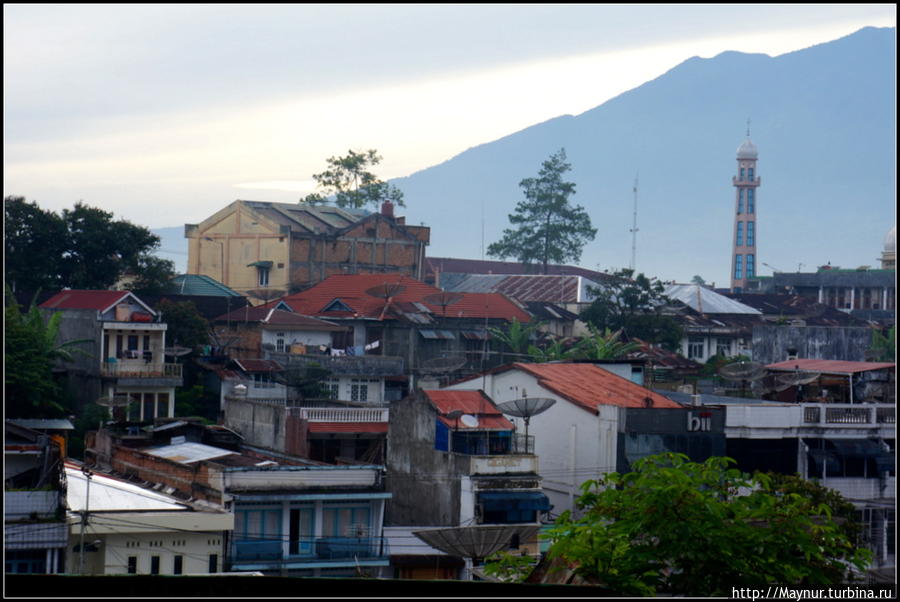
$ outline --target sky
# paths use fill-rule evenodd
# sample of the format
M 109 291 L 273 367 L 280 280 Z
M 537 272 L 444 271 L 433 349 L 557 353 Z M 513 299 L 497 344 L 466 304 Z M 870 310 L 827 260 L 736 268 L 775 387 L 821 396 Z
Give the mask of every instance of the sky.
M 4 4 L 4 196 L 22 196 L 56 212 L 81 201 L 148 228 L 178 227 L 203 220 L 236 199 L 294 202 L 315 189 L 312 175 L 326 169 L 326 159 L 353 150 L 377 149 L 383 160 L 373 171 L 383 179 L 406 176 L 447 160 L 466 150 L 563 114 L 577 115 L 660 75 L 692 56 L 711 57 L 728 50 L 778 55 L 839 38 L 866 26 L 896 26 L 895 4 L 612 5 L 574 4 L 250 4 L 64 4 Z M 408 203 L 407 219 L 417 224 L 414 203 Z

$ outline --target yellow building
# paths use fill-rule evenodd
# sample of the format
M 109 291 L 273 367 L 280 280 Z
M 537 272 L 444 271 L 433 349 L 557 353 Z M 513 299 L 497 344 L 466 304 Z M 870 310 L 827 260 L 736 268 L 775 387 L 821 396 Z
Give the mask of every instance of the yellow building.
M 237 200 L 200 223 L 185 225 L 185 236 L 188 240 L 188 273 L 206 275 L 260 302 L 302 290 L 334 274 L 377 273 L 403 274 L 416 278 L 422 277 L 425 251 L 430 239 L 430 228 L 422 226 L 407 226 L 403 217 L 394 217 L 392 203 L 385 203 L 380 213 L 326 206 Z

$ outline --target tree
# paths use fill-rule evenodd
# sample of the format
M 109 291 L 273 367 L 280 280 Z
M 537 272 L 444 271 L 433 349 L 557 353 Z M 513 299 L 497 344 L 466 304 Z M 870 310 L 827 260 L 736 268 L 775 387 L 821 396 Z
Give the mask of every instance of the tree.
M 691 281 L 692 284 L 694 284 L 702 286 L 706 286 L 706 281 L 699 275 L 694 275 Z
M 109 289 L 123 276 L 129 274 L 137 276 L 137 285 L 144 290 L 155 290 L 174 275 L 174 263 L 154 257 L 151 252 L 159 246 L 160 239 L 146 228 L 122 220 L 114 221 L 111 213 L 77 202 L 72 210 L 64 209 L 60 215 L 42 210 L 34 203 L 27 203 L 23 197 L 10 196 L 4 199 L 5 231 L 6 270 L 9 281 L 16 291 L 57 290 L 62 288 L 85 289 Z
M 597 230 L 591 226 L 590 218 L 581 206 L 574 206 L 569 203 L 569 197 L 575 193 L 575 183 L 563 181 L 563 175 L 572 168 L 567 162 L 565 150 L 561 149 L 543 163 L 537 178 L 525 178 L 518 184 L 524 191 L 525 199 L 517 204 L 515 213 L 509 215 L 509 220 L 515 229 L 505 229 L 501 239 L 488 246 L 487 255 L 501 258 L 514 257 L 523 263 L 541 263 L 542 273 L 546 273 L 549 262 L 562 263 L 571 260 L 576 262 L 580 259 L 582 248 L 596 236 Z
M 598 580 L 620 595 L 729 596 L 735 587 L 753 587 L 763 583 L 805 586 L 846 583 L 853 580 L 851 569 L 864 570 L 872 554 L 856 546 L 833 517 L 833 510 L 825 497 L 802 495 L 762 474 L 748 475 L 729 467 L 733 460 L 714 456 L 702 463 L 693 463 L 683 454 L 667 453 L 636 460 L 633 473 L 614 473 L 583 483 L 578 505 L 585 513 L 577 520 L 565 510 L 547 536 L 552 540 L 548 555 L 572 565 L 581 576 Z
M 628 338 L 638 338 L 651 343 L 659 344 L 668 349 L 674 351 L 678 349 L 683 335 L 683 330 L 673 318 L 662 313 L 662 309 L 668 301 L 664 294 L 664 287 L 659 280 L 649 278 L 642 273 L 634 275 L 634 270 L 626 268 L 614 272 L 611 279 L 601 287 L 589 287 L 589 291 L 596 297 L 589 307 L 580 313 L 581 320 L 592 324 L 599 329 L 622 330 Z
M 591 324 L 587 324 L 591 334 L 586 337 L 582 337 L 573 351 L 570 355 L 579 359 L 600 360 L 611 360 L 623 358 L 628 354 L 639 349 L 639 345 L 634 342 L 622 342 L 622 331 L 611 332 L 608 328 L 601 332 L 598 328 Z
M 877 329 L 872 329 L 872 336 L 870 348 L 867 351 L 867 356 L 871 361 L 882 362 L 894 362 L 896 355 L 896 345 L 895 326 L 892 326 L 888 331 L 886 336 Z
M 182 346 L 193 349 L 207 344 L 209 340 L 209 323 L 197 310 L 195 304 L 191 301 L 174 302 L 167 299 L 162 299 L 155 308 L 161 315 L 161 320 L 167 324 L 167 340 L 171 346 Z
M 528 323 L 519 322 L 517 318 L 515 318 L 504 328 L 489 328 L 489 332 L 494 340 L 508 348 L 512 354 L 523 355 L 531 355 L 529 350 L 532 341 L 537 333 L 541 323 L 537 321 L 527 322 Z
M 300 200 L 312 204 L 320 204 L 325 202 L 329 196 L 334 196 L 336 206 L 343 207 L 360 208 L 372 203 L 377 209 L 384 201 L 389 201 L 399 206 L 405 206 L 402 190 L 379 179 L 367 169 L 376 165 L 382 160 L 375 149 L 359 153 L 350 149 L 345 157 L 330 157 L 327 161 L 330 168 L 312 176 L 325 193 L 313 193 Z
M 54 377 L 53 369 L 58 361 L 72 361 L 74 352 L 87 353 L 82 349 L 76 349 L 77 345 L 92 342 L 91 338 L 58 342 L 62 314 L 57 312 L 46 318 L 33 300 L 27 311 L 23 312 L 7 284 L 6 291 L 7 303 L 4 322 L 5 360 L 5 406 L 7 417 L 63 417 L 67 410 L 61 402 L 63 395 L 62 389 Z

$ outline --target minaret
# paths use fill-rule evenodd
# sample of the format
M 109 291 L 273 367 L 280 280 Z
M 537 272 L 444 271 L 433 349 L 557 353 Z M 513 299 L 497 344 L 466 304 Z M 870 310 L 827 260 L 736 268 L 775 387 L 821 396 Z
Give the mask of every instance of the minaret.
M 756 226 L 756 191 L 760 184 L 756 169 L 758 155 L 756 146 L 751 142 L 748 123 L 747 138 L 737 150 L 737 165 L 738 175 L 733 177 L 733 184 L 736 190 L 734 227 L 732 243 L 731 282 L 732 292 L 742 292 L 746 287 L 747 280 L 756 277 L 757 252 L 756 247 L 758 233 Z

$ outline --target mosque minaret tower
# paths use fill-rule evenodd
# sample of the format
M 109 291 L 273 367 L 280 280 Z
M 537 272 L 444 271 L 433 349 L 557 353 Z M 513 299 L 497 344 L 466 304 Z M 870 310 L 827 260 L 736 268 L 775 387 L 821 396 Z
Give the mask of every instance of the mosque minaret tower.
M 737 175 L 733 177 L 733 184 L 736 190 L 734 227 L 732 240 L 731 287 L 732 292 L 744 292 L 748 280 L 756 277 L 758 232 L 756 221 L 757 198 L 756 192 L 761 180 L 757 174 L 757 149 L 750 139 L 750 131 L 748 126 L 747 138 L 737 150 Z

